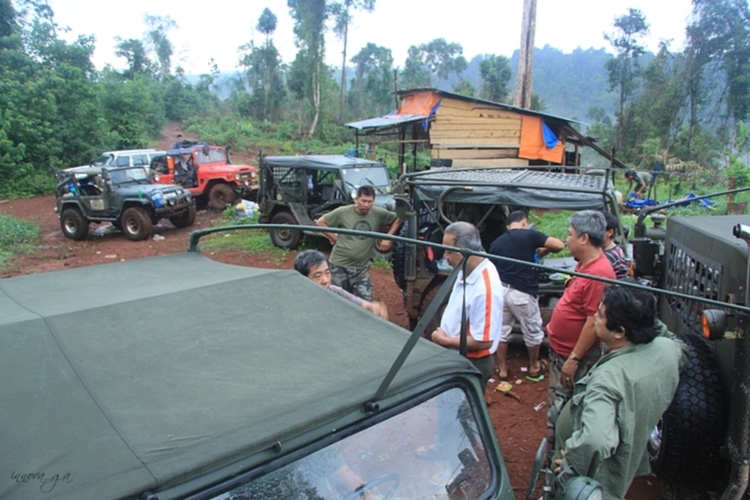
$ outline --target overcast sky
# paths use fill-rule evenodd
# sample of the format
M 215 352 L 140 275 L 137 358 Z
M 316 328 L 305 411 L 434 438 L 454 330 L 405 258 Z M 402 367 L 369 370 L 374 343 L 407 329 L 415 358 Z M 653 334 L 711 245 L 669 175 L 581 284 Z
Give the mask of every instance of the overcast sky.
M 181 65 L 190 74 L 207 73 L 211 57 L 222 71 L 232 71 L 238 67 L 238 47 L 253 40 L 259 43 L 264 38 L 254 30 L 260 14 L 267 6 L 279 19 L 273 39 L 285 62 L 292 62 L 296 52 L 292 30 L 293 26 L 285 0 L 268 0 L 195 2 L 172 0 L 48 0 L 59 26 L 71 28 L 65 37 L 73 40 L 79 35 L 94 35 L 96 39 L 95 65 L 101 69 L 106 63 L 122 69 L 125 60 L 114 56 L 115 37 L 141 39 L 145 32 L 144 14 L 170 16 L 179 27 L 167 34 L 175 47 L 174 66 Z M 461 45 L 468 60 L 476 54 L 496 54 L 510 56 L 519 47 L 523 0 L 467 0 L 438 2 L 421 0 L 376 0 L 373 13 L 354 12 L 354 25 L 350 30 L 348 60 L 369 42 L 392 49 L 395 66 L 402 67 L 409 46 L 422 44 L 441 37 Z M 603 37 L 604 31 L 611 31 L 614 18 L 625 13 L 630 6 L 643 12 L 652 29 L 645 45 L 654 52 L 660 40 L 672 40 L 671 47 L 676 50 L 683 48 L 685 28 L 691 8 L 690 0 L 537 0 L 536 47 L 550 45 L 568 53 L 578 48 L 609 48 Z M 326 37 L 327 62 L 340 67 L 342 43 L 330 32 Z

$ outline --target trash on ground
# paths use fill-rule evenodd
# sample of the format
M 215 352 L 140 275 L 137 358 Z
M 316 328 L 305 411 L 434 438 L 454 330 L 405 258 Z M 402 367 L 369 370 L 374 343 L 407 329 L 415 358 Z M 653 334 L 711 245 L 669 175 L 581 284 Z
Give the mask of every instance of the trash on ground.
M 496 386 L 495 391 L 506 393 L 512 390 L 513 386 L 512 384 L 506 381 L 502 381 Z
M 544 400 L 533 407 L 534 411 L 538 411 L 542 409 L 542 408 L 546 406 L 546 402 Z

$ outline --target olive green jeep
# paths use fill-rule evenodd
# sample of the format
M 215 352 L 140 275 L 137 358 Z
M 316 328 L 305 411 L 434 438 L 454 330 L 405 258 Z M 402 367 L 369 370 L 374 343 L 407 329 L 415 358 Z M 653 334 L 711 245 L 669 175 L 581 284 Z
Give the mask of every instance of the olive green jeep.
M 77 240 L 86 239 L 90 223 L 109 222 L 124 233 L 127 238 L 135 241 L 149 238 L 152 234 L 152 228 L 159 220 L 167 218 L 176 228 L 190 227 L 194 222 L 196 215 L 195 201 L 188 191 L 179 186 L 166 184 L 151 184 L 148 179 L 146 168 L 142 166 L 130 167 L 112 167 L 94 166 L 90 167 L 80 167 L 54 172 L 57 178 L 55 211 L 59 214 L 61 229 L 65 237 Z
M 314 226 L 316 219 L 341 206 L 354 203 L 357 189 L 362 185 L 372 185 L 376 193 L 375 205 L 392 210 L 394 206 L 388 170 L 383 163 L 343 155 L 271 156 L 259 155 L 260 185 L 258 196 L 261 223 Z M 270 230 L 271 239 L 277 247 L 294 249 L 300 244 L 303 234 L 315 237 L 324 237 L 321 233 L 283 228 Z
M 444 228 L 451 223 L 459 220 L 472 223 L 479 229 L 485 249 L 506 230 L 506 216 L 512 211 L 520 209 L 569 210 L 607 210 L 618 216 L 617 194 L 611 181 L 603 171 L 595 171 L 588 174 L 564 173 L 544 170 L 496 168 L 464 169 L 446 168 L 402 175 L 396 187 L 397 212 L 404 223 L 399 236 L 436 243 L 441 243 Z M 420 319 L 440 289 L 450 269 L 441 268 L 442 250 L 396 242 L 391 260 L 395 282 L 403 290 L 405 307 L 412 326 Z M 564 288 L 563 284 L 550 278 L 554 272 L 540 271 L 538 275 L 539 285 L 539 304 L 546 323 Z M 575 266 L 574 258 L 545 258 L 544 265 L 559 271 L 572 270 Z M 621 227 L 615 237 L 621 242 L 625 237 Z M 435 327 L 440 322 L 437 315 Z
M 689 345 L 692 358 L 689 368 L 683 373 L 675 398 L 652 435 L 649 446 L 653 471 L 676 492 L 674 498 L 688 498 L 689 494 L 699 496 L 725 491 L 722 499 L 739 499 L 747 487 L 750 458 L 750 345 L 746 332 L 748 315 L 740 310 L 731 309 L 731 305 L 750 305 L 748 250 L 750 239 L 750 215 L 675 217 L 666 218 L 654 209 L 642 212 L 635 227 L 635 236 L 632 240 L 636 277 L 674 295 L 661 295 L 660 300 L 660 318 Z M 715 301 L 714 306 L 696 301 L 692 297 Z M 650 214 L 653 225 L 648 227 L 645 222 Z

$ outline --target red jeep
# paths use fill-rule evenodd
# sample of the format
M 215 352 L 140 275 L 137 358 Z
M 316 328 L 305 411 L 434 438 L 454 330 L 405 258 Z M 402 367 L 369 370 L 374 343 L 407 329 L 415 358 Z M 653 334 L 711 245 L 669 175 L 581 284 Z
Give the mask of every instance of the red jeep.
M 182 148 L 169 150 L 166 154 L 154 157 L 151 162 L 150 180 L 155 183 L 181 185 L 191 193 L 202 206 L 207 203 L 210 207 L 221 210 L 241 197 L 251 199 L 257 192 L 257 180 L 256 167 L 231 164 L 229 157 L 223 148 L 202 143 L 194 144 L 183 144 Z

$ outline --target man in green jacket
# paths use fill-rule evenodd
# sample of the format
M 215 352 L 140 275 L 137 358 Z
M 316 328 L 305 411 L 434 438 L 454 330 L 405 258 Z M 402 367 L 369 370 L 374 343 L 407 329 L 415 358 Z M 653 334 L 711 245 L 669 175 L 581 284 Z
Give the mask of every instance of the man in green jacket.
M 656 317 L 656 303 L 652 293 L 627 287 L 611 286 L 605 292 L 595 317 L 595 332 L 602 341 L 604 354 L 586 375 L 576 382 L 573 397 L 563 409 L 557 422 L 556 435 L 557 451 L 555 457 L 560 483 L 575 475 L 589 476 L 601 482 L 606 500 L 623 499 L 634 477 L 651 473 L 646 449 L 649 435 L 671 402 L 677 388 L 680 369 L 688 363 L 687 348 L 668 333 L 660 335 L 660 324 Z

